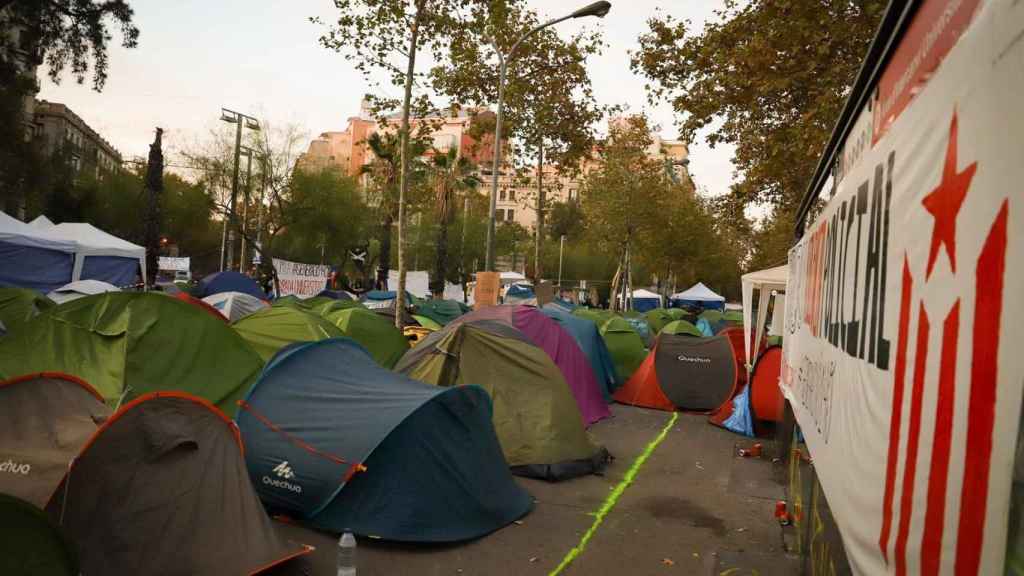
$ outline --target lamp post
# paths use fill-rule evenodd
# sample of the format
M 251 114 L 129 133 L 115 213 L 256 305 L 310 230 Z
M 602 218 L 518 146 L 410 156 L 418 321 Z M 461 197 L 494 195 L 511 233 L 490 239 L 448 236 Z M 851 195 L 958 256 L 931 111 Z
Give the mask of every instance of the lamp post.
M 257 119 L 242 113 L 223 108 L 220 120 L 236 125 L 236 134 L 234 154 L 234 163 L 231 194 L 228 214 L 227 235 L 227 250 L 222 250 L 221 265 L 221 271 L 233 268 L 234 244 L 235 232 L 231 225 L 235 224 L 236 216 L 236 207 L 240 166 L 241 138 L 243 123 L 245 127 L 258 132 L 261 128 Z
M 243 146 L 241 154 L 245 156 L 247 160 L 247 164 L 242 215 L 242 220 L 240 226 L 242 234 L 239 258 L 239 271 L 244 273 L 247 268 L 246 251 L 246 242 L 247 210 L 251 195 L 251 176 L 252 160 L 255 150 L 247 146 Z
M 602 0 L 588 5 L 568 15 L 548 21 L 534 28 L 518 39 L 512 46 L 507 53 L 502 53 L 495 43 L 494 47 L 499 59 L 499 79 L 492 175 L 492 181 L 486 242 L 485 270 L 494 271 L 495 249 L 495 221 L 498 184 L 501 162 L 503 103 L 505 84 L 508 63 L 513 57 L 516 50 L 523 41 L 543 29 L 569 19 L 593 16 L 603 18 L 611 10 L 611 3 L 606 0 Z

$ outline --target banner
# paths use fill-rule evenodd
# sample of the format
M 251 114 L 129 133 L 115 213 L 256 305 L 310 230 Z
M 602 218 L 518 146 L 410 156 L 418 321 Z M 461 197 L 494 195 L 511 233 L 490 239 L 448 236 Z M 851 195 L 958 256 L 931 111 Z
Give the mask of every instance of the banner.
M 294 295 L 304 298 L 314 296 L 324 289 L 331 272 L 331 267 L 326 265 L 305 264 L 274 258 L 273 263 L 278 276 L 279 296 Z
M 805 438 L 855 574 L 1003 574 L 1008 516 L 1024 379 L 1024 197 L 1024 3 L 1017 0 L 925 0 L 881 79 L 875 100 L 862 114 L 839 160 L 831 199 L 789 256 L 782 385 Z
M 175 271 L 190 272 L 190 257 L 166 257 L 160 256 L 158 262 L 158 270 Z

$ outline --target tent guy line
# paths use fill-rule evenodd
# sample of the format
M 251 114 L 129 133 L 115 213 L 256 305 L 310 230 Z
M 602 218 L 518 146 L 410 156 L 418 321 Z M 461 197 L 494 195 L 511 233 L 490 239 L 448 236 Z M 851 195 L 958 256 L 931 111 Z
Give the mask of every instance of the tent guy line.
M 678 419 L 680 412 L 673 412 L 667 423 L 657 436 L 651 441 L 637 458 L 618 484 L 614 488 L 598 510 L 592 513 L 595 517 L 592 524 L 576 546 L 571 549 L 556 568 L 550 572 L 548 576 L 559 576 L 585 549 L 587 544 L 600 526 L 607 515 L 613 509 L 624 492 L 633 482 L 640 469 L 658 446 L 665 438 Z

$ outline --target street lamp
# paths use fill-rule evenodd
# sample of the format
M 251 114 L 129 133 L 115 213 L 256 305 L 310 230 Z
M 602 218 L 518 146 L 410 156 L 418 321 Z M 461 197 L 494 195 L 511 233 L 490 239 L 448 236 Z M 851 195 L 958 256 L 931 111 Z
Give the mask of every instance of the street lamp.
M 495 136 L 492 171 L 492 182 L 490 198 L 489 215 L 486 239 L 486 251 L 485 270 L 494 271 L 495 249 L 495 229 L 496 205 L 498 190 L 498 179 L 501 162 L 503 102 L 505 83 L 508 63 L 513 57 L 516 50 L 523 41 L 543 29 L 569 19 L 593 16 L 603 18 L 611 10 L 611 3 L 606 0 L 600 0 L 577 10 L 568 15 L 551 20 L 534 28 L 518 39 L 512 46 L 507 53 L 503 53 L 495 43 L 494 47 L 499 59 L 499 82 L 497 104 Z
M 221 271 L 233 268 L 234 242 L 235 232 L 232 226 L 235 222 L 235 214 L 238 189 L 242 126 L 258 132 L 261 128 L 257 119 L 242 113 L 222 108 L 221 121 L 236 125 L 236 136 L 234 154 L 234 163 L 232 185 L 232 189 L 226 226 L 224 243 L 227 243 L 227 251 L 222 249 L 221 260 Z

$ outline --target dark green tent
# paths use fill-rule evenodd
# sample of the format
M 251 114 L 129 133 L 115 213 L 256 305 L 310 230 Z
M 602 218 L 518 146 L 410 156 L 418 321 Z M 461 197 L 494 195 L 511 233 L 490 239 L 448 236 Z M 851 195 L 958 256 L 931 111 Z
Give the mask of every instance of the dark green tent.
M 600 330 L 617 371 L 619 382 L 626 382 L 645 359 L 647 355 L 647 351 L 644 346 L 643 340 L 629 322 L 621 318 L 611 318 L 602 325 Z
M 329 299 L 329 301 L 320 301 L 310 306 L 310 311 L 314 312 L 324 317 L 334 311 L 352 308 L 365 308 L 360 302 L 353 300 Z
M 264 362 L 268 361 L 277 351 L 291 343 L 305 341 L 315 341 L 343 336 L 341 331 L 329 321 L 314 313 L 290 306 L 272 306 L 264 308 L 233 323 L 232 327 L 260 356 Z
M 418 380 L 440 386 L 476 384 L 485 389 L 492 399 L 494 408 L 494 425 L 506 459 L 517 474 L 555 480 L 596 472 L 603 467 L 608 452 L 593 442 L 585 430 L 582 416 L 573 395 L 560 370 L 543 349 L 531 344 L 523 334 L 512 326 L 491 320 L 453 323 L 441 331 L 433 333 L 403 357 L 396 370 Z
M 666 325 L 661 331 L 669 334 L 673 334 L 677 335 L 682 334 L 700 337 L 704 336 L 697 327 L 685 320 L 675 320 Z
M 655 308 L 645 313 L 644 316 L 648 324 L 653 335 L 658 335 L 665 326 L 678 318 L 673 317 L 672 313 L 668 309 L 662 308 Z
M 72 548 L 60 531 L 49 519 L 44 512 L 31 504 L 13 496 L 0 493 L 0 558 L 0 574 L 24 576 L 78 576 L 79 572 L 78 560 Z
M 43 311 L 56 305 L 53 301 L 32 289 L 6 287 L 0 289 L 0 324 L 6 328 L 7 332 L 11 332 Z
M 607 310 L 590 308 L 579 307 L 572 311 L 573 315 L 590 320 L 599 326 L 611 318 L 616 316 L 615 314 Z
M 409 348 L 409 344 L 404 334 L 395 327 L 392 318 L 364 308 L 350 308 L 331 312 L 325 318 L 339 329 L 342 335 L 351 338 L 366 348 L 377 362 L 386 368 L 392 368 Z
M 418 302 L 415 307 L 415 314 L 429 318 L 438 324 L 443 326 L 462 315 L 469 312 L 470 308 L 466 305 L 460 302 L 453 300 L 435 300 L 431 299 Z
M 154 391 L 184 391 L 204 398 L 228 413 L 234 413 L 236 400 L 242 396 L 262 368 L 261 358 L 225 323 L 196 306 L 159 293 L 111 292 L 77 299 L 49 309 L 21 329 L 0 339 L 0 380 L 31 373 L 57 371 L 76 376 L 90 383 L 111 406 Z

